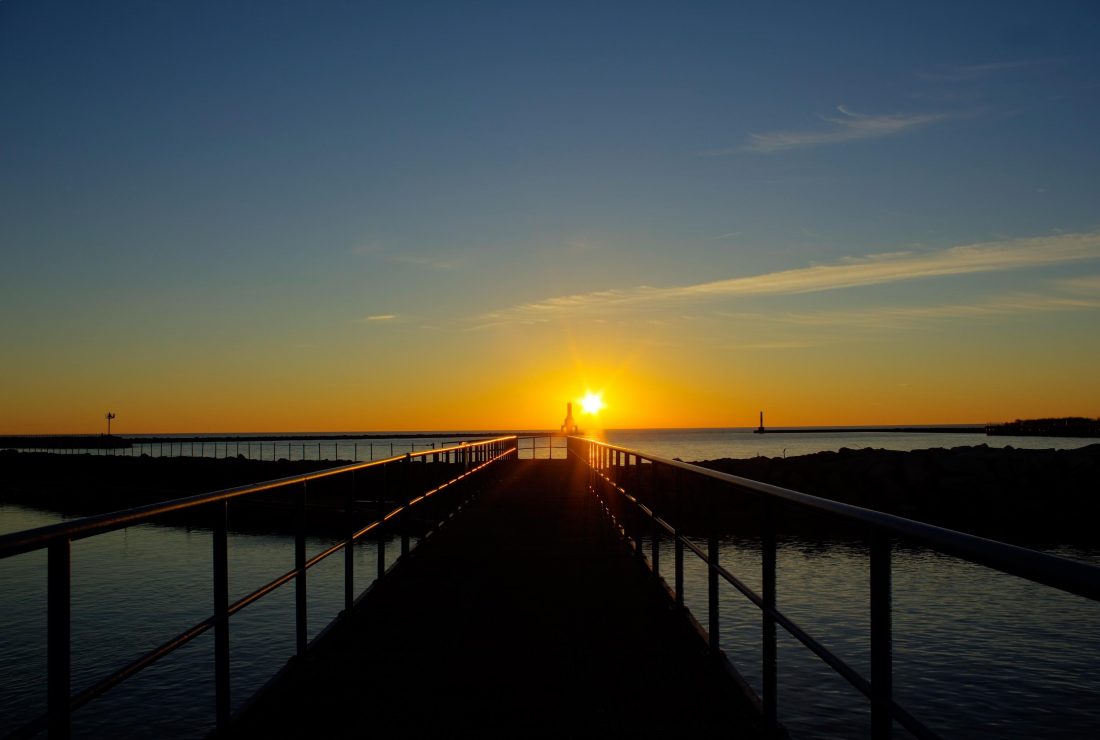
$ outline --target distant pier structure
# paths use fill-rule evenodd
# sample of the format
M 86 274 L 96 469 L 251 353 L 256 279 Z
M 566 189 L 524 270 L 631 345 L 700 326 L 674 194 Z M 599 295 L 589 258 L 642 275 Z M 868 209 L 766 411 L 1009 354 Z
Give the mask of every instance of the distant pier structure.
M 764 422 L 764 416 L 763 411 L 760 411 L 759 416 L 759 427 L 753 432 L 758 434 L 762 434 L 766 433 Z
M 565 419 L 561 427 L 561 432 L 568 435 L 573 435 L 579 433 L 579 430 L 574 420 L 572 413 L 572 402 L 567 403 L 567 411 Z

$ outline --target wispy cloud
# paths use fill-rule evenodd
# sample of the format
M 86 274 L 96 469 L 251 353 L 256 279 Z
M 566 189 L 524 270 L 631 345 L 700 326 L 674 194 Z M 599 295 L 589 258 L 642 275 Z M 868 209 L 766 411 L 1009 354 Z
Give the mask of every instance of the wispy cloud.
M 917 77 L 928 81 L 963 82 L 986 78 L 1004 72 L 1008 72 L 1052 64 L 1054 60 L 1045 59 L 1043 60 L 1009 60 L 996 62 L 964 65 L 956 65 L 930 71 L 918 72 Z
M 1088 275 L 1064 280 L 1059 283 L 1060 286 L 1069 291 L 1080 294 L 1087 294 L 1100 296 L 1100 275 Z
M 366 241 L 350 248 L 350 253 L 359 257 L 367 257 L 388 262 L 413 266 L 438 271 L 448 271 L 463 268 L 475 254 L 469 251 L 453 252 L 444 254 L 422 253 L 391 249 L 376 241 Z
M 984 302 L 969 304 L 944 304 L 928 306 L 876 307 L 863 310 L 779 313 L 759 316 L 757 320 L 807 327 L 853 327 L 875 329 L 897 329 L 923 322 L 959 319 L 976 319 L 1042 312 L 1076 310 L 1094 310 L 1100 308 L 1100 299 L 1077 298 L 1059 295 L 1035 294 L 1000 295 Z
M 550 298 L 509 308 L 479 317 L 485 323 L 538 322 L 573 313 L 584 313 L 643 304 L 650 306 L 661 303 L 739 296 L 810 293 L 936 277 L 1012 270 L 1100 259 L 1100 231 L 970 244 L 926 253 L 900 252 L 845 260 L 837 263 L 673 287 L 640 286 Z
M 364 318 L 364 321 L 371 322 L 382 322 L 395 320 L 398 316 L 395 314 L 377 314 L 375 315 L 370 315 Z
M 820 346 L 821 342 L 805 340 L 778 340 L 774 341 L 754 342 L 740 342 L 730 345 L 730 347 L 739 351 L 751 351 L 755 350 L 774 351 L 794 350 L 807 349 Z
M 894 136 L 914 131 L 951 118 L 951 114 L 939 112 L 878 115 L 864 115 L 841 105 L 836 108 L 841 115 L 819 116 L 829 125 L 825 128 L 805 131 L 778 131 L 750 134 L 748 143 L 739 149 L 722 150 L 716 153 L 727 154 L 741 150 L 766 153 L 845 142 Z
M 459 269 L 467 261 L 468 255 L 462 255 L 443 257 L 431 255 L 414 255 L 398 254 L 391 257 L 391 261 L 439 271 L 447 271 Z

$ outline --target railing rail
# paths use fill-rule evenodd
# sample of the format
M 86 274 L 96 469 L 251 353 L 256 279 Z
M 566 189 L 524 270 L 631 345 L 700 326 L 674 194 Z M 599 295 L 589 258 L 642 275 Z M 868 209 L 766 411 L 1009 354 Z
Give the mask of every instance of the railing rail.
M 404 438 L 295 440 L 237 439 L 216 437 L 192 439 L 154 439 L 93 436 L 71 437 L 60 443 L 53 437 L 44 434 L 40 439 L 25 437 L 14 441 L 0 438 L 0 451 L 72 455 L 87 455 L 113 457 L 144 457 L 161 458 L 192 457 L 212 459 L 240 458 L 262 461 L 341 461 L 364 462 L 384 459 L 408 452 L 429 451 L 457 443 L 462 438 L 457 434 L 452 443 L 442 439 L 438 442 L 412 441 Z
M 296 581 L 295 627 L 297 656 L 304 655 L 309 646 L 306 636 L 306 571 L 338 551 L 345 550 L 345 608 L 341 615 L 349 618 L 355 602 L 352 545 L 445 490 L 471 478 L 502 459 L 517 456 L 517 437 L 510 435 L 333 468 L 166 501 L 0 536 L 0 559 L 39 550 L 48 550 L 47 714 L 16 730 L 10 737 L 27 737 L 48 728 L 51 738 L 69 738 L 72 712 L 212 628 L 215 632 L 216 726 L 219 732 L 227 731 L 231 720 L 229 686 L 229 617 L 290 581 Z M 214 615 L 192 626 L 76 695 L 71 694 L 70 615 L 72 542 L 146 522 L 165 515 L 202 507 L 213 508 Z M 309 483 L 385 466 L 411 464 L 414 460 L 462 465 L 461 473 L 414 495 L 321 552 L 307 558 L 305 550 L 306 491 Z M 267 491 L 296 488 L 298 510 L 294 568 L 232 603 L 228 601 L 227 514 L 229 501 Z M 378 577 L 385 574 L 384 541 L 379 537 Z M 409 553 L 408 530 L 402 529 L 401 555 Z
M 669 596 L 683 607 L 683 552 L 690 549 L 707 567 L 707 638 L 714 653 L 719 654 L 718 579 L 726 581 L 762 611 L 762 697 L 756 697 L 770 727 L 778 728 L 776 626 L 782 627 L 871 701 L 872 737 L 890 738 L 894 720 L 918 738 L 934 738 L 938 735 L 893 700 L 891 538 L 904 539 L 971 562 L 1093 600 L 1100 600 L 1100 567 L 818 497 L 601 442 L 575 437 L 569 440 L 569 453 L 590 469 L 589 489 L 603 501 L 605 510 L 641 559 L 644 536 L 652 537 L 652 555 L 647 566 L 660 579 L 659 538 L 662 533 L 674 542 L 674 587 Z M 866 526 L 870 533 L 871 679 L 866 678 L 776 608 L 776 539 L 775 506 L 796 507 Z M 687 477 L 757 497 L 761 503 L 762 594 L 755 591 L 719 563 L 717 536 L 712 528 L 705 550 L 685 536 L 674 523 L 653 510 L 661 470 L 669 470 L 676 501 Z M 641 498 L 648 478 L 652 500 L 647 504 Z M 622 510 L 609 501 L 614 496 L 630 507 Z

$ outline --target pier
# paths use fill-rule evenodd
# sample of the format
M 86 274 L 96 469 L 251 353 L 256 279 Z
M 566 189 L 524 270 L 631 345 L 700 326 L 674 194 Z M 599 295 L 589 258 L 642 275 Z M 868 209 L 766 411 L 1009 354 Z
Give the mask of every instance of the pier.
M 656 583 L 614 535 L 607 515 L 587 493 L 581 469 L 565 459 L 505 463 L 499 477 L 472 504 L 378 584 L 350 624 L 332 633 L 305 662 L 291 668 L 240 720 L 235 729 L 248 735 L 351 736 L 361 729 L 367 707 L 371 731 L 412 736 L 540 737 L 653 735 L 698 732 L 730 737 L 759 737 L 760 715 L 736 684 L 708 654 L 706 640 L 664 602 Z
M 783 736 L 778 633 L 781 628 L 847 682 L 870 705 L 870 737 L 889 738 L 900 726 L 916 737 L 937 737 L 927 723 L 894 700 L 891 554 L 896 542 L 915 544 L 1093 600 L 1100 600 L 1100 568 L 578 437 L 502 437 L 266 481 L 0 536 L 0 559 L 43 549 L 48 552 L 48 713 L 13 734 L 23 738 L 48 729 L 51 738 L 68 738 L 80 708 L 202 634 L 213 631 L 216 698 L 209 727 L 219 736 L 348 736 L 374 732 L 487 736 L 658 735 L 697 733 L 730 737 Z M 73 541 L 182 513 L 203 517 L 212 530 L 213 613 L 74 694 L 71 674 L 70 605 Z M 783 612 L 776 586 L 776 536 L 783 513 L 791 508 L 861 528 L 866 534 L 870 574 L 870 676 L 856 669 Z M 230 709 L 232 616 L 280 588 L 293 588 L 295 648 L 285 667 L 235 715 Z M 294 512 L 294 568 L 234 602 L 229 602 L 228 514 L 256 497 L 280 497 Z M 687 532 L 679 514 L 731 495 L 750 501 L 759 527 L 760 571 L 751 578 L 730 571 L 719 559 L 720 527 Z M 720 647 L 720 589 L 736 591 L 760 610 L 761 687 L 752 689 Z M 343 609 L 310 641 L 306 608 L 312 566 L 343 554 Z M 321 552 L 306 552 L 306 537 L 315 513 L 343 512 L 344 535 Z M 685 605 L 684 564 L 690 558 L 702 563 L 706 574 L 706 605 L 695 614 Z M 356 591 L 353 548 L 378 544 L 377 573 L 366 591 Z M 400 556 L 387 562 L 385 544 L 400 541 Z

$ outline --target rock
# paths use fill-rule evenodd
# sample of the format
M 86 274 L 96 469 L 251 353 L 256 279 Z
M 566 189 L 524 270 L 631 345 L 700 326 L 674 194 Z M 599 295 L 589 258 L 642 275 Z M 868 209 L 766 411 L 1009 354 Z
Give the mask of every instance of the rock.
M 903 452 L 867 449 L 851 449 L 786 458 L 704 461 L 697 465 L 827 498 L 994 538 L 1027 543 L 1043 542 L 1090 543 L 1100 541 L 1095 525 L 1100 514 L 1100 444 L 1072 450 L 1020 450 L 1008 448 L 981 446 Z M 815 519 L 804 512 L 795 512 L 788 517 L 800 522 Z M 724 522 L 729 528 L 739 527 L 739 522 Z

